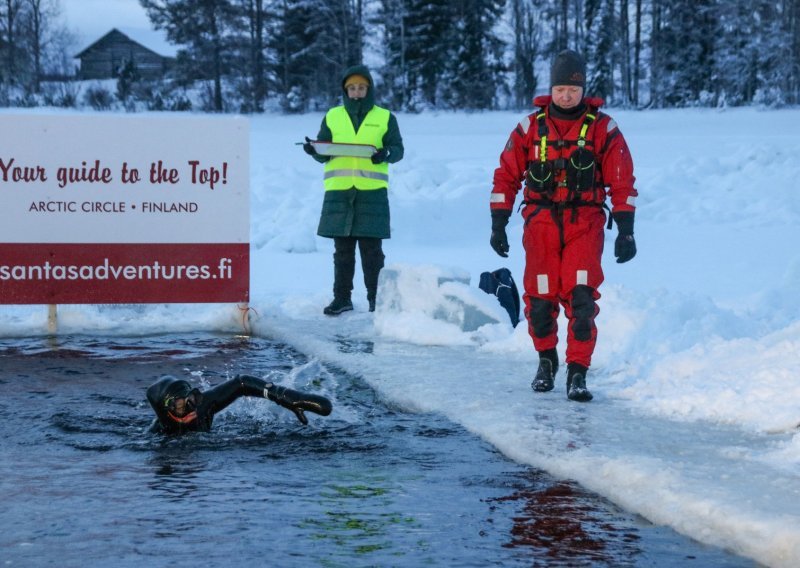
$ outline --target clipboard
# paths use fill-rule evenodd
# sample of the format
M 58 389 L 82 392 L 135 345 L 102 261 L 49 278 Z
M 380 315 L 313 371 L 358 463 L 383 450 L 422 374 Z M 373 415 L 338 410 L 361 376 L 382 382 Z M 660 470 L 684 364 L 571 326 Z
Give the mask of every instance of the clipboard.
M 378 151 L 375 146 L 366 144 L 340 143 L 321 141 L 311 141 L 311 143 L 319 155 L 339 157 L 344 156 L 348 157 L 369 158 Z

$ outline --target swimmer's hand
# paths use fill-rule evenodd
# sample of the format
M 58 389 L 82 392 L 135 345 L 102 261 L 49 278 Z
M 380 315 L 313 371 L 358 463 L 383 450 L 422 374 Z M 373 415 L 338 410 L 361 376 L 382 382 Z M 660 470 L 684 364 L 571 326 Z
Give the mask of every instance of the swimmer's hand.
M 308 420 L 303 411 L 309 411 L 324 416 L 328 416 L 332 410 L 332 404 L 327 398 L 317 395 L 304 393 L 269 383 L 264 389 L 265 397 L 281 406 L 290 410 L 294 413 L 299 421 L 304 425 L 308 425 Z

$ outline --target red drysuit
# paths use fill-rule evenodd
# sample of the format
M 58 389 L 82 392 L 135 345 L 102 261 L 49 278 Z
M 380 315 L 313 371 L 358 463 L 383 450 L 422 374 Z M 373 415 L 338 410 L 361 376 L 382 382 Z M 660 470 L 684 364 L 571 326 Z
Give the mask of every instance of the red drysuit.
M 614 120 L 597 110 L 604 102 L 598 98 L 584 98 L 581 112 L 560 115 L 552 109 L 550 96 L 540 96 L 533 101 L 541 110 L 524 118 L 513 131 L 500 157 L 500 165 L 495 171 L 490 203 L 492 211 L 502 210 L 511 212 L 521 183 L 526 180 L 522 213 L 525 220 L 523 243 L 526 255 L 524 286 L 525 312 L 536 351 L 555 348 L 557 341 L 557 317 L 562 304 L 569 322 L 567 341 L 566 362 L 589 366 L 596 342 L 597 330 L 594 321 L 599 310 L 595 301 L 601 297 L 597 290 L 604 279 L 601 263 L 604 241 L 605 213 L 603 209 L 607 195 L 610 199 L 612 213 L 635 211 L 633 164 L 628 147 Z

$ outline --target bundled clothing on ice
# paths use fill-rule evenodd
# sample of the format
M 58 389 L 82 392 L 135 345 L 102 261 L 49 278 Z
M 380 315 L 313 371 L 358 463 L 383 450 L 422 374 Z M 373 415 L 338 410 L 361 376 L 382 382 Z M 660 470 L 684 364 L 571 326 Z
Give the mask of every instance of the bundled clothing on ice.
M 303 393 L 277 385 L 249 375 L 238 375 L 206 391 L 192 387 L 188 381 L 171 376 L 165 376 L 148 388 L 146 395 L 149 402 L 156 414 L 156 418 L 151 426 L 150 431 L 171 434 L 181 434 L 192 431 L 210 431 L 214 416 L 242 396 L 266 398 L 294 412 L 300 422 L 307 425 L 304 410 L 327 416 L 333 410 L 330 401 L 322 396 Z
M 355 267 L 355 248 L 359 248 L 370 311 L 374 311 L 379 273 L 385 264 L 381 241 L 390 237 L 390 214 L 388 197 L 389 165 L 402 159 L 404 152 L 403 142 L 395 116 L 387 109 L 377 106 L 374 101 L 374 82 L 366 66 L 360 65 L 346 69 L 342 81 L 343 105 L 329 109 L 322 123 L 316 140 L 374 146 L 378 150 L 369 158 L 342 156 L 323 156 L 316 153 L 310 145 L 305 145 L 306 152 L 325 165 L 324 172 L 325 193 L 317 235 L 334 239 L 334 300 L 324 312 L 333 316 L 352 308 L 351 297 Z
M 509 316 L 512 326 L 516 327 L 519 322 L 520 303 L 520 299 L 517 287 L 510 270 L 506 268 L 501 268 L 494 271 L 487 271 L 480 274 L 479 285 L 480 289 L 489 294 L 496 296 L 501 306 L 505 309 Z
M 512 132 L 500 157 L 500 166 L 495 170 L 490 203 L 492 218 L 492 247 L 503 257 L 509 249 L 505 229 L 522 182 L 524 186 L 521 210 L 524 220 L 523 245 L 525 252 L 524 301 L 530 336 L 544 366 L 545 381 L 533 385 L 535 390 L 550 390 L 558 364 L 555 348 L 557 344 L 557 317 L 563 305 L 568 321 L 566 360 L 569 366 L 568 378 L 579 375 L 585 380 L 597 339 L 598 290 L 604 278 L 601 262 L 608 203 L 619 233 L 614 247 L 618 262 L 629 261 L 636 253 L 633 231 L 636 191 L 634 187 L 633 163 L 627 144 L 615 121 L 600 110 L 602 99 L 583 96 L 584 70 L 581 57 L 573 52 L 561 52 L 552 69 L 553 93 L 561 85 L 569 85 L 577 95 L 568 108 L 558 106 L 552 96 L 538 96 L 533 102 L 540 109 L 523 118 Z M 591 399 L 587 391 L 581 398 Z

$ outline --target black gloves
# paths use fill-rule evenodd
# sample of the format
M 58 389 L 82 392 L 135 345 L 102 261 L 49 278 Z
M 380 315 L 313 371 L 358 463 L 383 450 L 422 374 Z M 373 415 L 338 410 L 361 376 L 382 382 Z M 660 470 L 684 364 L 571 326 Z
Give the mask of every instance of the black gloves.
M 492 231 L 490 240 L 490 244 L 493 250 L 501 257 L 508 257 L 509 246 L 505 228 L 508 223 L 512 211 L 496 209 L 491 212 L 492 220 Z
M 303 411 L 310 411 L 327 417 L 332 411 L 332 404 L 327 398 L 317 395 L 303 393 L 284 387 L 271 384 L 265 390 L 268 398 L 279 405 L 292 411 L 303 425 L 307 425 L 308 421 Z
M 379 164 L 387 161 L 390 151 L 386 148 L 382 148 L 370 157 L 373 164 Z
M 309 155 L 313 157 L 315 157 L 318 155 L 316 150 L 311 143 L 311 140 L 307 137 L 305 137 L 306 143 L 302 146 L 304 151 Z
M 635 257 L 637 251 L 635 241 L 633 236 L 634 212 L 618 212 L 613 214 L 613 218 L 618 227 L 618 235 L 615 241 L 614 254 L 617 259 L 617 263 L 624 263 Z

